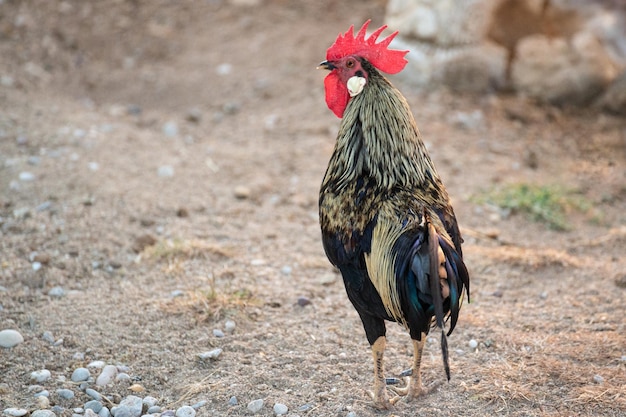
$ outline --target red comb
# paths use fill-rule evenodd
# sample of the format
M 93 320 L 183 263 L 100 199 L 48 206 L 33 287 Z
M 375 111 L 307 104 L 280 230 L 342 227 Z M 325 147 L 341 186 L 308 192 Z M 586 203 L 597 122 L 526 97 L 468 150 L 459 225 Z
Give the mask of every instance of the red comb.
M 333 61 L 349 55 L 357 55 L 364 58 L 380 71 L 390 74 L 394 74 L 401 71 L 407 63 L 404 57 L 409 51 L 393 50 L 387 48 L 399 31 L 393 33 L 378 43 L 376 43 L 378 37 L 387 27 L 386 25 L 382 26 L 371 34 L 368 39 L 365 39 L 366 30 L 371 20 L 367 20 L 357 34 L 355 38 L 354 33 L 354 26 L 352 25 L 345 34 L 339 34 L 336 40 L 332 46 L 328 48 L 326 59 L 329 61 Z

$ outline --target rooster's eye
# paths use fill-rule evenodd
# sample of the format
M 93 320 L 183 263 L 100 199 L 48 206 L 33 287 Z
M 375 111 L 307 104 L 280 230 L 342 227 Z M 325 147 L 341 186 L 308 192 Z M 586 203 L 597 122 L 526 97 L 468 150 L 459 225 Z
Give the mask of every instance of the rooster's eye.
M 348 60 L 346 63 L 346 67 L 349 68 L 350 68 L 354 67 L 355 63 L 353 60 Z

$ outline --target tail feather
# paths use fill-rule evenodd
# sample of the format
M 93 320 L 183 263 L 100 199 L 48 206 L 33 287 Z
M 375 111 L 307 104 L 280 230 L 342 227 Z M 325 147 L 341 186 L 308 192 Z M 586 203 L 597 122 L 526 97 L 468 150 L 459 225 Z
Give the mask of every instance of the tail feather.
M 439 242 L 438 235 L 434 227 L 426 217 L 428 232 L 429 264 L 429 284 L 435 315 L 436 323 L 439 328 L 443 329 L 444 323 L 444 316 L 443 301 L 441 291 L 439 275 L 439 259 L 438 254 Z
M 447 339 L 445 331 L 441 328 L 441 345 L 443 364 L 444 364 L 444 368 L 448 382 L 450 379 L 450 370 L 449 361 L 448 348 Z
M 410 331 L 412 338 L 420 340 L 422 334 L 438 328 L 441 332 L 441 352 L 446 375 L 450 380 L 449 356 L 447 336 L 451 334 L 457 323 L 463 292 L 467 291 L 469 300 L 469 275 L 461 256 L 445 234 L 439 234 L 428 212 L 424 212 L 420 227 L 399 236 L 394 244 L 396 292 L 403 316 L 401 321 Z M 448 290 L 446 295 L 442 286 L 442 279 Z M 449 328 L 446 333 L 446 324 L 449 319 Z M 445 269 L 445 276 L 441 270 L 442 265 Z
M 429 255 L 429 283 L 435 315 L 435 321 L 437 326 L 441 331 L 441 343 L 442 357 L 447 379 L 450 380 L 450 373 L 448 349 L 446 333 L 444 329 L 444 310 L 439 271 L 440 260 L 438 255 L 439 243 L 441 239 L 437 233 L 433 225 L 425 214 L 425 219 L 427 223 Z
M 447 334 L 450 335 L 456 326 L 460 308 L 460 300 L 463 298 L 461 293 L 465 287 L 466 294 L 469 302 L 469 274 L 463 260 L 453 247 L 439 236 L 439 244 L 443 251 L 446 259 L 446 271 L 448 275 L 448 282 L 450 289 L 450 328 Z

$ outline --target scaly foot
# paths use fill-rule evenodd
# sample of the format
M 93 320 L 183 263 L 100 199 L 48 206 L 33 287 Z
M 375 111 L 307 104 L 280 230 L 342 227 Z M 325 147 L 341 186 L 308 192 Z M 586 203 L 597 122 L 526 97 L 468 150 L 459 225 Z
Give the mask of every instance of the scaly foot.
M 420 378 L 413 378 L 405 377 L 406 386 L 401 388 L 393 386 L 390 386 L 390 389 L 395 392 L 398 396 L 394 403 L 398 401 L 401 397 L 406 397 L 407 401 L 411 401 L 421 396 L 430 394 L 432 392 L 441 385 L 441 381 L 434 383 L 428 387 L 424 387 L 421 382 Z

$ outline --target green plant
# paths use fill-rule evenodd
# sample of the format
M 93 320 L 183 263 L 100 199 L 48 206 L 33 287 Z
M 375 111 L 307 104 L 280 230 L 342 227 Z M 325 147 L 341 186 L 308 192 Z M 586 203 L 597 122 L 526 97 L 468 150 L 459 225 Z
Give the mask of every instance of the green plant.
M 477 201 L 483 203 L 489 203 L 512 212 L 527 213 L 533 220 L 544 222 L 551 228 L 555 230 L 569 230 L 571 226 L 567 219 L 567 215 L 574 210 L 587 213 L 593 205 L 581 195 L 559 186 L 545 186 L 521 183 L 506 186 L 500 189 L 490 191 L 479 197 Z

